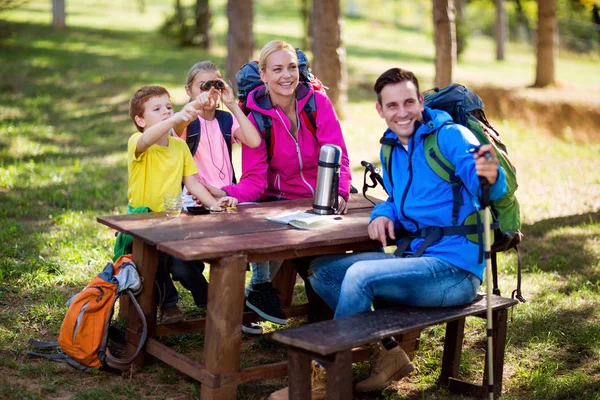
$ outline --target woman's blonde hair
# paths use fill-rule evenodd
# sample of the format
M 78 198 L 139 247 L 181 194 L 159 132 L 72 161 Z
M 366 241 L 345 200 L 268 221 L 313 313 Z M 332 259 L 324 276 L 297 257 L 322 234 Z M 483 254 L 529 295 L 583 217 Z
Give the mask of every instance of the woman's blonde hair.
M 281 50 L 285 50 L 290 51 L 297 59 L 295 48 L 290 44 L 284 41 L 280 40 L 272 40 L 263 46 L 260 53 L 259 62 L 259 68 L 264 71 L 266 67 L 266 61 L 269 56 L 275 52 Z
M 216 71 L 217 77 L 222 78 L 221 72 L 217 66 L 212 62 L 210 61 L 200 61 L 193 65 L 190 69 L 188 73 L 185 87 L 190 87 L 194 80 L 197 75 L 202 72 L 211 71 Z

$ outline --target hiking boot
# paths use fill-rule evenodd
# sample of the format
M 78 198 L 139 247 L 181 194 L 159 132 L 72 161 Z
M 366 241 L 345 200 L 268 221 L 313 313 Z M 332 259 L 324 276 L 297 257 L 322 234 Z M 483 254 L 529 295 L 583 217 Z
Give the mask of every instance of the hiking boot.
M 357 383 L 355 388 L 356 392 L 365 392 L 383 389 L 389 385 L 392 381 L 399 379 L 409 374 L 415 367 L 405 352 L 399 346 L 387 351 L 379 341 L 376 344 L 369 346 L 371 350 L 371 369 L 369 377 Z
M 163 325 L 172 324 L 180 322 L 184 320 L 184 316 L 180 309 L 176 306 L 167 308 L 161 309 L 160 317 L 158 323 Z
M 320 400 L 325 399 L 326 393 L 326 369 L 316 362 L 312 360 L 311 383 L 311 400 Z M 267 400 L 289 400 L 289 388 L 287 387 L 272 393 Z
M 247 334 L 256 335 L 262 335 L 263 333 L 263 329 L 261 325 L 259 323 L 255 322 L 251 322 L 247 323 L 243 323 L 242 326 L 242 331 Z M 252 311 L 244 302 L 244 312 Z
M 263 318 L 274 323 L 285 325 L 288 321 L 280 306 L 279 299 L 275 290 L 272 286 L 270 282 L 261 283 L 255 284 L 247 297 L 246 304 L 250 309 L 254 311 Z

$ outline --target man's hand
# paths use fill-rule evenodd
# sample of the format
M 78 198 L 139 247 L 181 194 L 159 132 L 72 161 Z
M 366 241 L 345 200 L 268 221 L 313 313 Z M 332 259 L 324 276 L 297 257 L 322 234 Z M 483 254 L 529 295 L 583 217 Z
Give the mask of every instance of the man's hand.
M 208 184 L 204 184 L 204 185 L 206 188 L 211 194 L 211 195 L 217 199 L 227 196 L 227 193 L 223 190 L 214 186 Z
M 492 185 L 496 182 L 498 175 L 498 166 L 499 162 L 495 152 L 493 148 L 490 144 L 486 144 L 479 147 L 477 151 L 473 154 L 476 161 L 476 169 L 477 175 L 484 178 Z
M 338 207 L 336 211 L 335 210 L 335 214 L 346 214 L 348 210 L 347 209 L 347 203 L 342 196 L 338 195 Z
M 368 227 L 368 231 L 370 239 L 377 240 L 381 242 L 383 247 L 387 246 L 387 236 L 388 236 L 395 241 L 394 226 L 393 221 L 383 215 L 372 220 Z

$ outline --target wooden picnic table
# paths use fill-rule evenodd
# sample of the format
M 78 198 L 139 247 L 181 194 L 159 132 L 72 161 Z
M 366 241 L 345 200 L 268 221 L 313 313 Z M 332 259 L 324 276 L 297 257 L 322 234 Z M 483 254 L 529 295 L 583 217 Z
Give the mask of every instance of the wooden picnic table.
M 372 204 L 360 195 L 352 195 L 348 205 L 349 212 L 333 224 L 309 230 L 302 230 L 286 225 L 266 220 L 266 216 L 272 216 L 296 210 L 306 211 L 311 208 L 312 199 L 272 202 L 239 206 L 234 210 L 204 215 L 192 215 L 184 212 L 177 218 L 167 218 L 164 213 L 152 213 L 98 217 L 99 222 L 119 231 L 133 236 L 133 258 L 144 284 L 138 300 L 148 323 L 148 336 L 145 352 L 170 365 L 201 383 L 201 396 L 203 400 L 217 400 L 236 399 L 237 385 L 257 380 L 269 379 L 287 374 L 287 361 L 240 369 L 241 327 L 243 321 L 257 320 L 255 313 L 243 313 L 246 268 L 248 262 L 272 260 L 341 253 L 351 250 L 367 250 L 379 247 L 381 243 L 369 240 L 367 230 Z M 210 278 L 206 317 L 170 325 L 156 325 L 155 284 L 156 275 L 160 251 L 187 260 L 201 260 L 210 264 Z M 200 364 L 156 340 L 158 336 L 190 332 L 205 329 L 204 350 L 204 363 Z M 133 308 L 123 301 L 122 306 L 127 308 L 127 355 L 133 354 L 139 340 L 140 323 Z M 285 307 L 286 316 L 306 315 L 307 306 Z M 146 354 L 142 353 L 135 362 L 138 367 L 144 365 Z M 292 301 L 288 294 L 284 306 Z

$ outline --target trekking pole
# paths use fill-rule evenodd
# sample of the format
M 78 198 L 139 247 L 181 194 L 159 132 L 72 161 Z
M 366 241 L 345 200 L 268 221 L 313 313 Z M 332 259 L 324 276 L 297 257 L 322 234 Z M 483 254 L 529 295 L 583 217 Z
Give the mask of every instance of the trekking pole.
M 488 382 L 488 392 L 490 400 L 494 400 L 494 383 L 493 360 L 493 341 L 492 308 L 491 300 L 492 292 L 491 254 L 491 230 L 490 226 L 491 222 L 489 191 L 489 183 L 486 178 L 480 177 L 480 181 L 482 193 L 481 200 L 481 205 L 483 216 L 483 238 L 486 264 L 485 267 L 485 275 L 487 304 L 487 311 L 486 315 L 487 323 L 487 336 Z M 487 161 L 492 157 L 489 152 L 484 155 Z

